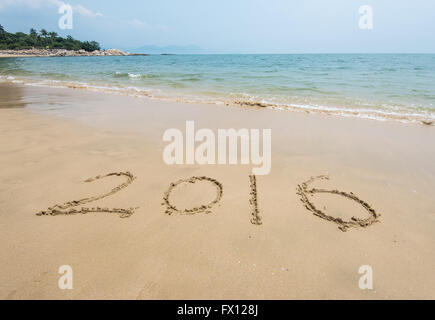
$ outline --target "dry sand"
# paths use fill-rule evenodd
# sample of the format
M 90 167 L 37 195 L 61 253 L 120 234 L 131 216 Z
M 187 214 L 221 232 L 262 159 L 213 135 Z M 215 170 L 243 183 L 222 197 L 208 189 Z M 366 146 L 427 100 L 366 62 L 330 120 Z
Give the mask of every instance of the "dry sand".
M 0 84 L 0 299 L 247 299 L 393 299 L 435 299 L 435 197 L 435 131 L 433 127 L 269 110 L 263 108 L 186 104 L 95 93 L 82 90 L 41 88 Z M 198 165 L 168 166 L 162 161 L 163 133 L 168 127 L 184 130 L 185 120 L 195 120 L 196 128 L 272 128 L 272 172 L 252 180 L 249 165 Z M 314 215 L 301 200 L 297 187 L 312 176 L 329 175 L 330 180 L 315 181 L 309 187 L 352 193 L 381 215 L 376 223 L 342 232 L 335 223 Z M 353 216 L 364 220 L 371 215 L 361 204 L 339 194 L 314 193 L 306 195 L 310 203 L 327 215 L 348 220 Z M 99 212 L 73 215 L 37 216 L 38 212 L 54 205 L 108 193 L 118 185 L 124 186 L 112 195 L 76 207 L 120 209 L 138 208 L 127 218 L 116 212 Z M 181 208 L 195 207 L 214 200 L 221 184 L 222 196 L 217 205 L 202 212 L 166 214 L 165 193 L 173 181 L 204 176 L 217 180 L 181 184 L 171 191 L 170 202 Z M 60 265 L 69 265 L 73 268 L 74 290 L 60 290 L 58 286 Z M 374 290 L 361 290 L 358 286 L 360 265 L 373 266 Z M 251 184 L 256 183 L 257 204 L 262 224 L 253 224 Z M 99 178 L 91 182 L 83 181 L 100 175 L 130 171 L 135 179 L 120 175 Z

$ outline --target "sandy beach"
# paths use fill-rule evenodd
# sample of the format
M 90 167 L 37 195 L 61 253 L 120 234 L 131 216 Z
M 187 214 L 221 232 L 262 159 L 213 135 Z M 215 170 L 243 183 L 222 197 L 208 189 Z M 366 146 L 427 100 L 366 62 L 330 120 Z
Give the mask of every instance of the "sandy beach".
M 434 239 L 435 221 L 435 127 L 266 109 L 264 108 L 171 102 L 86 91 L 81 89 L 49 88 L 0 83 L 0 299 L 435 299 L 435 243 Z M 166 143 L 161 138 L 167 128 L 185 129 L 185 120 L 193 120 L 198 128 L 255 128 L 272 130 L 272 163 L 270 175 L 257 176 L 258 204 L 262 225 L 251 224 L 250 183 L 251 165 L 168 165 L 161 159 Z M 316 180 L 311 187 L 352 193 L 380 214 L 379 221 L 368 226 L 341 231 L 338 224 L 318 217 L 306 208 L 297 192 L 297 186 L 318 175 L 329 175 L 329 180 Z M 207 213 L 167 215 L 163 198 L 171 183 L 193 177 L 212 177 L 222 185 L 222 199 Z M 38 212 L 54 205 L 106 193 L 126 181 L 126 177 L 115 175 L 86 183 L 86 179 L 101 175 L 128 171 L 136 178 L 120 191 L 82 207 L 136 208 L 131 216 L 122 219 L 118 213 L 102 212 L 72 215 L 38 216 Z M 348 221 L 353 216 L 364 220 L 369 214 L 361 204 L 336 194 L 317 193 L 308 196 L 316 206 L 329 215 Z M 185 184 L 174 190 L 171 200 L 180 207 L 187 208 L 210 202 L 217 192 L 212 184 L 204 182 Z M 74 273 L 74 290 L 60 290 L 58 268 L 63 265 L 71 266 Z M 362 264 L 373 267 L 374 290 L 361 290 L 358 285 Z

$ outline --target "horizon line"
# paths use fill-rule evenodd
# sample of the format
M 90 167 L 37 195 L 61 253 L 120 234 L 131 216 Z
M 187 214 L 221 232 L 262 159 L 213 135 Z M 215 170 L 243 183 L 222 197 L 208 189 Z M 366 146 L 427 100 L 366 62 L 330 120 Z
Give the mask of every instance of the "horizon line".
M 256 52 L 218 52 L 188 53 L 175 53 L 171 52 L 153 53 L 148 53 L 144 52 L 144 54 L 153 55 L 171 54 L 174 55 L 215 55 L 222 54 L 222 55 L 226 54 L 243 55 L 247 54 L 248 55 L 255 55 L 253 54 L 262 55 L 281 55 L 314 54 L 356 54 L 354 55 L 363 54 L 435 54 L 435 52 L 299 52 L 301 53 L 295 52 L 282 52 L 278 53 Z M 125 50 L 131 53 L 136 53 L 132 50 Z

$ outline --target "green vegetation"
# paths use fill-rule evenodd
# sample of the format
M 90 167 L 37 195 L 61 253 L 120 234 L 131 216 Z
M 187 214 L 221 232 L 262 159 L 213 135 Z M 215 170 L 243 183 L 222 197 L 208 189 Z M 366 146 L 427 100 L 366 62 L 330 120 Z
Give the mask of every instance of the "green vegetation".
M 0 25 L 0 50 L 5 50 L 9 49 L 13 50 L 37 48 L 48 49 L 84 50 L 90 52 L 96 50 L 100 50 L 99 42 L 91 41 L 92 42 L 75 40 L 72 36 L 68 36 L 65 38 L 61 37 L 55 32 L 48 32 L 44 29 L 41 29 L 39 33 L 34 29 L 32 28 L 28 34 L 20 32 L 14 33 L 10 33 L 4 30 L 3 26 Z

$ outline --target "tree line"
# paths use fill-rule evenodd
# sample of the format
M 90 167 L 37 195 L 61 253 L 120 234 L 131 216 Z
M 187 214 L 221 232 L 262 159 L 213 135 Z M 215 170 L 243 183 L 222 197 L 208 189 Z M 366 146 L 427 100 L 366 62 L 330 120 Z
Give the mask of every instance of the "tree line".
M 81 50 L 82 49 L 89 52 L 96 50 L 100 50 L 100 46 L 98 42 L 94 41 L 80 41 L 75 39 L 69 35 L 65 38 L 61 37 L 55 32 L 48 32 L 44 28 L 39 31 L 32 28 L 28 34 L 22 32 L 10 33 L 6 31 L 2 25 L 0 25 L 0 50 L 8 50 L 6 49 L 15 50 L 36 48 L 51 49 Z

